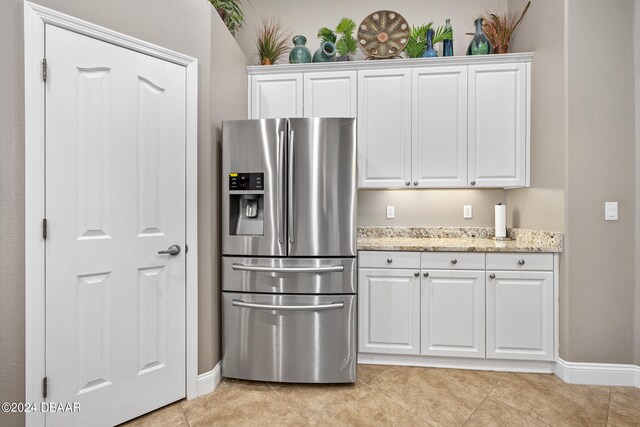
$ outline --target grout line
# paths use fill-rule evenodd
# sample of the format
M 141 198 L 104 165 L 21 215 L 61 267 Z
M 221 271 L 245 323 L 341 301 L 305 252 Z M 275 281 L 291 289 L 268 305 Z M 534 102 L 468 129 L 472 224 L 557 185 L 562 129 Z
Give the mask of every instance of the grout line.
M 611 407 L 612 394 L 611 387 L 609 387 L 609 402 L 607 410 L 607 414 L 605 422 L 605 425 L 608 426 L 609 424 L 609 418 Z
M 478 409 L 485 401 L 489 396 L 489 394 L 487 394 L 480 403 L 469 416 L 465 421 L 463 424 L 463 426 L 467 424 L 468 422 L 472 417 Z

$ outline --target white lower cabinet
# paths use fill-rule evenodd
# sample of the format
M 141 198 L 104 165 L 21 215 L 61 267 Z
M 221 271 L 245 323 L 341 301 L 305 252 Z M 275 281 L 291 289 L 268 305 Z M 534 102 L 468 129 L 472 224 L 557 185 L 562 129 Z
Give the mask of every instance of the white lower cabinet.
M 400 269 L 393 269 L 359 268 L 359 351 L 363 353 L 378 353 L 416 355 L 420 353 L 420 279 L 418 270 Z
M 487 270 L 486 303 L 487 358 L 496 359 L 516 359 L 550 361 L 554 360 L 554 304 L 553 271 L 497 271 Z
M 485 271 L 423 270 L 421 286 L 421 354 L 432 356 L 451 356 L 481 358 L 485 358 Z

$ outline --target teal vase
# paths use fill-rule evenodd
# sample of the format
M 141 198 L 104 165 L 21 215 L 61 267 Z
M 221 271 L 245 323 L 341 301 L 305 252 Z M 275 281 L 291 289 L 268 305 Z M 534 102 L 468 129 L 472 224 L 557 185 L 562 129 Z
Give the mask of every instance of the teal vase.
M 467 55 L 476 55 L 491 54 L 493 50 L 492 46 L 489 40 L 484 33 L 483 28 L 483 18 L 479 18 L 475 20 L 475 34 L 467 50 Z
M 434 30 L 430 28 L 427 32 L 427 46 L 423 55 L 421 55 L 425 58 L 433 57 L 437 57 L 438 56 L 437 52 L 434 48 L 433 44 Z
M 334 43 L 327 41 L 321 43 L 320 47 L 313 55 L 312 62 L 334 62 L 337 60 L 336 55 L 336 48 Z
M 296 35 L 293 39 L 294 46 L 291 51 L 289 55 L 289 62 L 293 64 L 296 63 L 310 63 L 312 59 L 311 52 L 305 45 L 307 41 L 306 37 L 302 35 Z

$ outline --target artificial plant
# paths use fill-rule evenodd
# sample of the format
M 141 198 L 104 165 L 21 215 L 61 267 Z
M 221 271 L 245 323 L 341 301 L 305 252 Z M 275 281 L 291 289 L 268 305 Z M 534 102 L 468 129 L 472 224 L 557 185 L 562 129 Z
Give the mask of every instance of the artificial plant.
M 283 32 L 279 22 L 273 19 L 262 21 L 262 26 L 258 31 L 256 39 L 256 45 L 258 54 L 262 65 L 269 65 L 273 64 L 283 55 L 287 52 L 289 47 L 288 42 L 290 38 L 290 34 Z
M 336 45 L 336 49 L 341 56 L 347 56 L 352 53 L 355 53 L 357 49 L 357 42 L 353 35 L 356 25 L 352 19 L 344 17 L 340 21 L 335 29 L 336 30 L 326 27 L 320 28 L 318 32 L 318 38 L 320 38 L 322 42 L 328 41 Z M 341 37 L 338 39 L 338 34 Z
M 244 24 L 245 15 L 242 9 L 242 0 L 209 0 L 218 13 L 229 30 L 232 34 Z
M 409 58 L 418 58 L 423 56 L 427 43 L 427 31 L 432 28 L 434 22 L 430 22 L 419 26 L 412 26 L 409 38 L 404 50 Z M 445 26 L 438 26 L 434 32 L 433 43 L 434 45 L 445 40 L 453 40 L 453 33 L 452 29 L 446 29 Z

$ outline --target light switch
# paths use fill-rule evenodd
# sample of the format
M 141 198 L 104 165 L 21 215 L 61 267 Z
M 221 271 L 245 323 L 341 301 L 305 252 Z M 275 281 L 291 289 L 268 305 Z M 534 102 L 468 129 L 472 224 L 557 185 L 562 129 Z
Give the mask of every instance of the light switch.
M 472 210 L 472 205 L 464 205 L 463 210 L 463 217 L 466 219 L 472 218 L 473 217 Z
M 395 207 L 393 206 L 387 206 L 386 209 L 386 215 L 387 219 L 394 219 L 395 217 Z
M 618 219 L 618 202 L 605 202 L 605 220 L 610 221 L 617 221 Z

